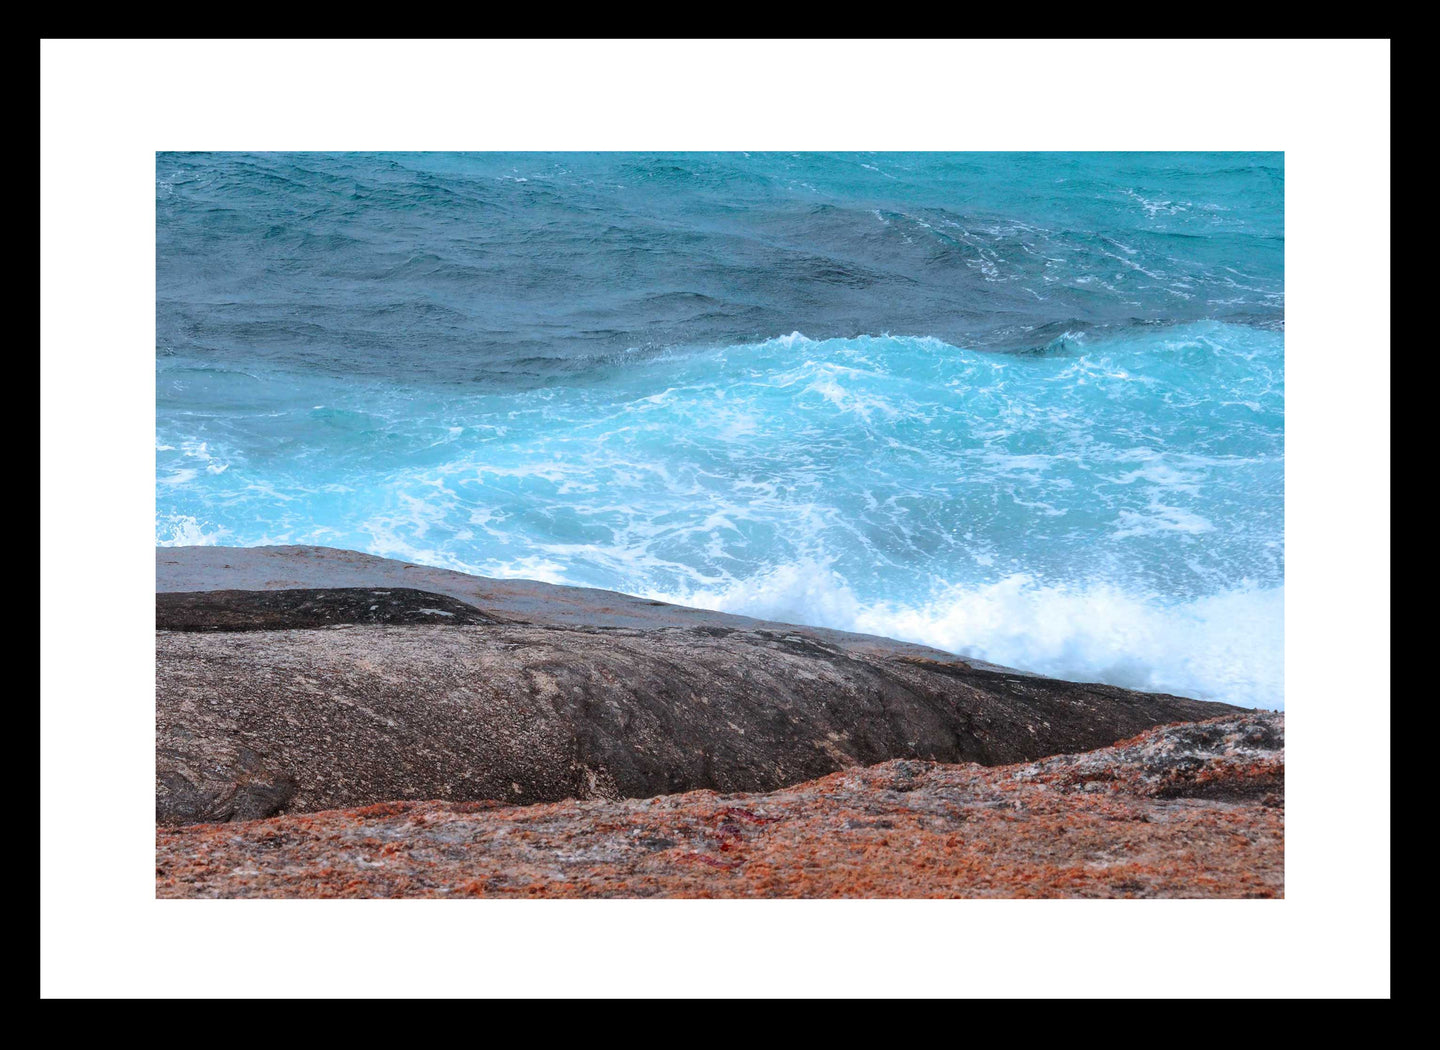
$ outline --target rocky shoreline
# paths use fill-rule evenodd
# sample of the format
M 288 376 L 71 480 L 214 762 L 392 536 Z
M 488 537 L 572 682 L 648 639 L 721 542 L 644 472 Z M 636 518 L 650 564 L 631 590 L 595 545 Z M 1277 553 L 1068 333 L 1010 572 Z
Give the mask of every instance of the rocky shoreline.
M 1121 837 L 1152 860 L 1130 895 L 1276 895 L 1283 886 L 1283 718 L 1177 697 L 1047 679 L 902 642 L 690 609 L 603 591 L 477 577 L 327 548 L 157 548 L 157 884 L 162 895 L 808 895 L 829 896 L 1021 894 L 1121 896 L 1112 885 L 1040 859 L 1044 840 L 1066 855 L 1127 821 L 1147 828 Z M 1248 820 L 1260 855 L 1252 880 L 1216 867 L 1195 847 Z M 695 843 L 712 817 L 769 858 L 742 880 Z M 911 830 L 921 845 L 948 826 L 943 846 L 851 855 L 867 838 L 848 833 L 878 820 Z M 1034 882 L 979 879 L 982 853 L 1036 866 Z M 551 844 L 527 854 L 503 828 L 536 820 Z M 1109 771 L 1105 790 L 1056 786 L 1096 761 Z M 666 846 L 619 852 L 601 825 Z M 362 861 L 350 840 L 376 841 L 390 861 Z M 810 872 L 802 879 L 757 878 L 767 864 Z M 1216 726 L 1181 746 L 1175 722 Z M 447 845 L 428 844 L 432 824 L 462 837 Z M 1025 828 L 994 801 L 1025 807 Z M 675 863 L 708 869 L 703 878 L 676 875 Z M 1074 821 L 1091 830 L 1059 843 Z M 1182 886 L 1185 863 L 1202 882 Z
M 492 803 L 399 802 L 237 824 L 163 828 L 157 832 L 157 896 L 177 897 L 1280 897 L 1284 888 L 1283 715 L 1266 712 L 1160 728 L 1110 748 L 1002 768 L 897 760 L 840 773 L 770 793 L 726 795 L 705 791 L 652 798 L 514 806 Z

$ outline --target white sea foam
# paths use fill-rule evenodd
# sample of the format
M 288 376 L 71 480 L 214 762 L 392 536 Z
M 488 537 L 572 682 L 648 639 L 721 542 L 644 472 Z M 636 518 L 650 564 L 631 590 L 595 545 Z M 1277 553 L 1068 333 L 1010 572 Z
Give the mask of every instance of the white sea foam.
M 809 562 L 785 566 L 759 577 L 714 590 L 695 589 L 678 593 L 646 592 L 646 597 L 740 614 L 898 638 L 1008 666 L 1067 679 L 1098 682 L 1259 707 L 1284 707 L 1283 657 L 1284 587 L 1239 587 L 1176 605 L 1104 584 L 1052 585 L 1018 573 L 992 584 L 939 587 L 929 601 L 914 605 L 862 601 L 840 576 L 824 564 Z
M 1283 338 L 1272 332 L 1207 323 L 1109 336 L 1062 336 L 1050 353 L 1020 356 L 969 351 L 932 338 L 878 336 L 814 341 L 797 332 L 761 343 L 674 354 L 582 383 L 503 393 L 462 389 L 377 390 L 310 378 L 298 391 L 278 376 L 257 414 L 200 432 L 188 415 L 157 429 L 157 543 L 319 543 L 479 574 L 599 587 L 776 619 L 906 638 L 1035 672 L 1268 706 L 1282 704 L 1283 510 Z
M 192 515 L 169 514 L 156 517 L 156 545 L 164 546 L 216 545 L 223 536 L 224 530 L 202 522 Z

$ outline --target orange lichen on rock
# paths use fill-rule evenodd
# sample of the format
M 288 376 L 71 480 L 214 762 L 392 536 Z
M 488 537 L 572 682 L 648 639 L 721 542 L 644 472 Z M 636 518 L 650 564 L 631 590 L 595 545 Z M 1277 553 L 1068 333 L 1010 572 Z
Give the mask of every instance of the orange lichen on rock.
M 901 760 L 850 770 L 764 794 L 723 795 L 706 790 L 646 799 L 568 801 L 534 806 L 401 802 L 249 822 L 164 828 L 157 832 L 157 896 L 166 897 L 1283 897 L 1284 769 L 1283 714 L 1256 713 L 1161 727 L 1108 748 L 1000 768 Z

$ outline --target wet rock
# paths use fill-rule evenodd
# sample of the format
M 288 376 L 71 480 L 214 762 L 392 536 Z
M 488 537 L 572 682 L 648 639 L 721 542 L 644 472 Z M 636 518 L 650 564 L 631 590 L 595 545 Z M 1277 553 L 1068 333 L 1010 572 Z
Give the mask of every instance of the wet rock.
M 233 631 L 299 629 L 361 624 L 422 624 L 477 625 L 497 622 L 470 605 L 446 595 L 409 588 L 310 588 L 275 590 L 223 590 L 156 594 L 156 629 L 176 631 Z

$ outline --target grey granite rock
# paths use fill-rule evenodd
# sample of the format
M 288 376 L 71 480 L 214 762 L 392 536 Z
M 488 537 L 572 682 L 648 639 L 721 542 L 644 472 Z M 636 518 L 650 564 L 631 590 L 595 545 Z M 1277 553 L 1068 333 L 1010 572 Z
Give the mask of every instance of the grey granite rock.
M 289 574 L 264 581 L 298 593 L 279 601 L 273 592 L 236 590 L 275 567 L 265 559 L 198 578 L 194 564 L 161 576 L 161 584 L 224 583 L 230 593 L 160 598 L 160 622 L 185 626 L 157 632 L 157 819 L 164 824 L 225 820 L 410 799 L 530 803 L 575 798 L 645 797 L 702 788 L 729 792 L 771 790 L 845 768 L 902 758 L 995 765 L 1105 746 L 1156 725 L 1209 718 L 1236 709 L 1220 704 L 1047 679 L 970 663 L 923 647 L 645 603 L 629 596 L 451 574 L 447 592 L 407 594 L 380 623 L 361 590 L 446 579 L 441 571 L 358 565 L 337 573 L 332 555 L 287 554 Z M 447 609 L 455 614 L 436 626 L 420 609 Z M 459 591 L 476 606 L 445 605 Z

